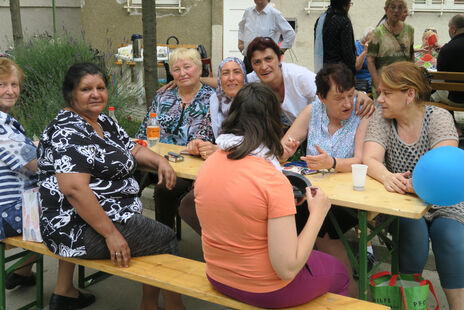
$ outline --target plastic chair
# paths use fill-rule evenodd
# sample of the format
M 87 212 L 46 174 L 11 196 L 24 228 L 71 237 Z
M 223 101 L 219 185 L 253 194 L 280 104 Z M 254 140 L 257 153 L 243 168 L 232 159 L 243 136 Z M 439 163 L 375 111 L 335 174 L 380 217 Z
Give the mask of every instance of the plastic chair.
M 202 59 L 201 60 L 203 65 L 209 65 L 209 77 L 213 77 L 213 72 L 212 67 L 211 58 L 204 58 Z

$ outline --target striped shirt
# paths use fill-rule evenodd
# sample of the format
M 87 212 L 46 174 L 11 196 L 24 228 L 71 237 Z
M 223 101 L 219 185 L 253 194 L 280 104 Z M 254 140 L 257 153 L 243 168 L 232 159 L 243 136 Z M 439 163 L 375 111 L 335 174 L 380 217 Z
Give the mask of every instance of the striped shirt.
M 32 188 L 36 185 L 37 177 L 35 173 L 32 173 L 23 166 L 36 158 L 36 148 L 31 140 L 26 136 L 23 128 L 19 122 L 9 115 L 0 111 L 0 212 L 4 207 L 16 204 L 21 204 L 22 192 L 26 189 Z

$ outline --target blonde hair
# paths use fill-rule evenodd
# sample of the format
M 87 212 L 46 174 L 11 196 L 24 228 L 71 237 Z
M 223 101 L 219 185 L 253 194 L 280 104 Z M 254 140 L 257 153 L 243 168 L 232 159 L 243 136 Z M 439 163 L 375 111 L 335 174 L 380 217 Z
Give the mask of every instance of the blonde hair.
M 176 62 L 180 60 L 184 60 L 188 59 L 192 60 L 195 65 L 201 70 L 202 66 L 201 58 L 199 53 L 196 49 L 188 48 L 190 49 L 184 48 L 177 48 L 170 54 L 169 59 L 169 67 L 171 71 L 173 66 Z
M 17 64 L 12 60 L 8 58 L 4 57 L 0 57 L 0 78 L 4 78 L 9 77 L 13 74 L 16 74 L 19 81 L 20 90 L 21 88 L 22 90 L 22 86 L 25 76 L 23 72 Z
M 422 36 L 422 41 L 425 41 L 423 40 L 429 37 L 429 35 L 434 34 L 437 36 L 437 40 L 438 38 L 438 37 L 436 29 L 433 29 L 433 31 L 430 27 L 429 30 L 424 31 L 423 35 Z
M 409 89 L 415 89 L 415 95 L 414 102 L 419 103 L 428 100 L 431 90 L 431 86 L 426 75 L 425 69 L 421 67 L 417 67 L 414 63 L 403 61 L 391 64 L 382 68 L 380 75 L 380 83 L 384 84 L 387 87 L 394 90 L 406 91 Z
M 405 8 L 407 8 L 407 4 L 405 0 L 386 0 L 385 3 L 385 9 L 389 7 L 390 6 L 392 2 L 401 2 Z

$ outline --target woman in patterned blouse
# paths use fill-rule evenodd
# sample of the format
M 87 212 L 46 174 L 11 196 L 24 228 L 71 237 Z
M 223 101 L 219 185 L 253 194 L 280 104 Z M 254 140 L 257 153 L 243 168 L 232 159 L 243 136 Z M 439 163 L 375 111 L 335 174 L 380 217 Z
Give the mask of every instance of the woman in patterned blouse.
M 402 61 L 414 61 L 414 28 L 403 21 L 404 11 L 407 5 L 405 0 L 386 0 L 384 9 L 386 14 L 387 19 L 373 31 L 370 42 L 368 47 L 367 62 L 369 70 L 373 83 L 372 87 L 375 98 L 376 96 L 375 89 L 378 85 L 378 76 L 381 68 L 392 63 Z
M 155 112 L 160 128 L 160 142 L 179 145 L 186 145 L 197 137 L 201 129 L 203 141 L 214 142 L 214 137 L 209 112 L 211 96 L 215 93 L 214 89 L 200 82 L 202 67 L 200 55 L 196 49 L 177 48 L 169 57 L 169 65 L 176 87 L 157 93 L 145 118 L 135 137 L 146 139 L 146 126 L 150 112 Z M 176 215 L 180 200 L 192 187 L 192 180 L 178 178 L 176 185 L 173 189 L 167 190 L 162 183 L 155 187 L 154 195 L 156 220 L 174 229 Z M 149 174 L 145 183 L 141 187 L 157 181 L 156 175 Z
M 363 162 L 369 166 L 368 174 L 383 184 L 387 191 L 403 194 L 408 193 L 415 193 L 411 179 L 412 173 L 419 159 L 429 150 L 442 146 L 458 146 L 458 137 L 452 116 L 447 110 L 430 105 L 423 105 L 430 93 L 431 88 L 423 69 L 409 62 L 398 62 L 383 68 L 379 78 L 379 95 L 378 100 L 382 108 L 375 112 L 369 124 L 364 143 Z M 400 218 L 399 259 L 399 272 L 404 273 L 422 273 L 428 257 L 430 239 L 441 284 L 445 293 L 451 310 L 462 309 L 464 303 L 464 226 L 464 202 L 450 206 L 432 206 L 421 219 Z
M 73 65 L 67 72 L 63 85 L 63 95 L 68 104 L 42 133 L 38 149 L 39 165 L 40 196 L 42 201 L 41 230 L 44 242 L 53 253 L 61 256 L 94 259 L 111 258 L 112 262 L 120 267 L 128 267 L 131 257 L 166 253 L 177 254 L 177 241 L 173 230 L 158 222 L 142 215 L 142 205 L 138 196 L 139 187 L 132 175 L 138 165 L 157 170 L 160 184 L 164 179 L 167 188 L 173 188 L 176 182 L 175 174 L 167 160 L 148 149 L 134 143 L 124 130 L 108 116 L 102 113 L 106 106 L 108 97 L 106 77 L 96 65 L 87 63 Z M 77 309 L 83 307 L 81 302 L 87 294 L 80 293 L 65 276 L 74 269 L 74 265 L 60 261 L 57 285 L 50 301 L 50 309 Z M 157 309 L 159 288 L 143 285 L 143 294 L 140 309 Z M 179 294 L 164 291 L 166 309 L 184 309 Z
M 2 217 L 0 228 L 0 240 L 12 236 L 21 235 L 22 231 L 22 191 L 35 187 L 37 183 L 37 177 L 36 173 L 37 169 L 36 148 L 33 143 L 26 135 L 23 127 L 18 121 L 7 113 L 13 108 L 18 100 L 24 77 L 24 75 L 22 71 L 15 62 L 8 58 L 0 57 L 0 179 L 0 212 Z M 18 269 L 6 275 L 5 286 L 8 289 L 12 289 L 18 285 L 26 286 L 35 285 L 35 277 L 31 272 L 32 265 L 29 265 L 38 258 L 34 255 L 23 264 L 27 267 Z
M 361 163 L 364 138 L 369 120 L 368 118 L 362 118 L 355 113 L 355 106 L 358 102 L 355 97 L 355 85 L 354 74 L 346 65 L 339 63 L 326 65 L 319 71 L 316 77 L 316 82 L 318 99 L 304 109 L 282 139 L 282 143 L 284 147 L 284 154 L 281 160 L 285 161 L 294 153 L 301 143 L 307 139 L 307 155 L 300 158 L 307 162 L 309 168 L 314 170 L 331 169 L 342 172 L 351 172 L 351 164 Z M 343 245 L 330 221 L 326 219 L 320 231 L 316 242 L 318 249 L 338 258 L 344 262 L 349 271 L 351 265 Z M 358 223 L 343 207 L 333 206 L 332 210 L 344 233 Z M 298 232 L 304 227 L 309 215 L 306 207 L 298 207 L 296 218 Z M 355 296 L 357 289 L 352 278 L 349 295 Z

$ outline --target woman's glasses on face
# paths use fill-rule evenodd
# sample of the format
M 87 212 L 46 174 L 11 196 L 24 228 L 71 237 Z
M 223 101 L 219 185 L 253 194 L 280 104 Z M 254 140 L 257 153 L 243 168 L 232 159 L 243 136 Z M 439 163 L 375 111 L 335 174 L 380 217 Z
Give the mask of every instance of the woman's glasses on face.
M 405 7 L 401 5 L 395 6 L 397 5 L 389 5 L 391 6 L 387 7 L 393 11 L 398 10 L 398 11 L 402 11 L 406 8 Z
M 426 32 L 431 31 L 435 33 L 437 33 L 437 30 L 434 28 L 427 28 L 423 31 Z

